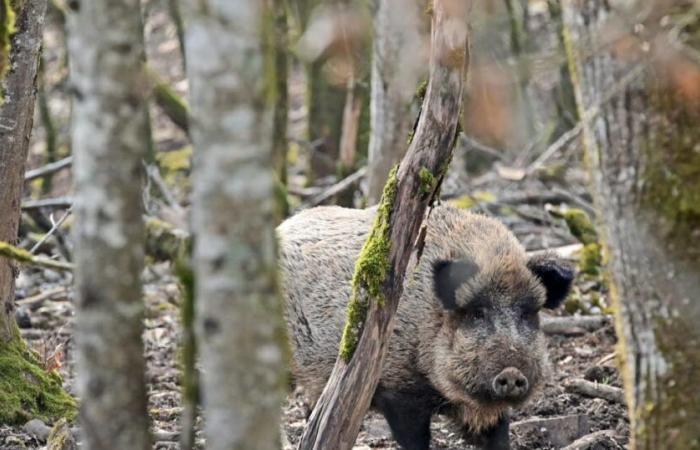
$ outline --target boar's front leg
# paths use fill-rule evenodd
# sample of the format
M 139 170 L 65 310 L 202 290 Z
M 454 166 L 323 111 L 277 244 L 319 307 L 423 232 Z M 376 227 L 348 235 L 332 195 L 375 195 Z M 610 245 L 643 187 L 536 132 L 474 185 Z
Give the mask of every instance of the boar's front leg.
M 377 409 L 383 414 L 389 425 L 395 439 L 403 450 L 430 450 L 430 432 L 431 410 L 418 402 L 414 396 L 403 395 L 385 391 L 378 390 L 374 398 L 374 403 Z
M 484 450 L 510 450 L 509 429 L 510 420 L 508 414 L 504 414 L 498 422 L 493 427 L 486 430 L 478 435 L 467 435 L 466 440 Z

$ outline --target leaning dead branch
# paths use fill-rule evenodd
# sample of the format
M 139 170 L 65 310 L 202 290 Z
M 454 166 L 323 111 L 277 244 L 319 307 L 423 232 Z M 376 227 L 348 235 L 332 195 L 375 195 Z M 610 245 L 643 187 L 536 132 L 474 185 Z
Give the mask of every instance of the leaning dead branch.
M 65 221 L 69 216 L 72 212 L 72 207 L 67 210 L 59 220 L 53 223 L 53 217 L 52 220 L 53 225 L 51 229 L 31 248 L 29 252 L 33 254 L 52 236 Z
M 348 309 L 348 318 L 340 345 L 339 356 L 297 448 L 305 450 L 336 449 L 351 449 L 377 385 L 393 328 L 393 321 L 403 289 L 404 278 L 414 246 L 421 252 L 420 228 L 427 209 L 436 197 L 453 150 L 469 58 L 467 24 L 468 2 L 451 2 L 435 0 L 433 4 L 430 79 L 414 137 L 404 158 L 390 176 L 381 199 L 376 220 L 356 265 L 353 290 Z M 454 27 L 464 26 L 457 33 Z
M 586 396 L 588 397 L 601 398 L 614 402 L 624 404 L 625 402 L 624 391 L 620 388 L 594 382 L 591 382 L 584 379 L 571 379 L 565 383 L 565 387 L 566 391 Z

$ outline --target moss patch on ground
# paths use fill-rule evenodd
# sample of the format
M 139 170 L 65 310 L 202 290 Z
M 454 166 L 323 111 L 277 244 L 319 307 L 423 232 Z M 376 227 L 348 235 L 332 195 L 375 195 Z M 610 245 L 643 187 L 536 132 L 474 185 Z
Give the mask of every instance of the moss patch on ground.
M 397 187 L 397 166 L 392 169 L 387 180 L 372 229 L 364 245 L 356 262 L 352 283 L 352 293 L 347 309 L 347 317 L 339 352 L 344 361 L 349 361 L 353 355 L 361 334 L 370 301 L 374 301 L 383 306 L 384 300 L 382 289 L 387 274 L 390 269 L 389 254 L 391 245 L 390 236 L 390 223 Z
M 56 371 L 46 372 L 41 366 L 38 358 L 19 337 L 15 337 L 8 343 L 0 344 L 0 423 L 9 424 L 19 424 L 35 418 L 50 422 L 63 418 L 73 420 L 77 413 L 77 405 L 75 400 L 63 389 L 61 376 Z

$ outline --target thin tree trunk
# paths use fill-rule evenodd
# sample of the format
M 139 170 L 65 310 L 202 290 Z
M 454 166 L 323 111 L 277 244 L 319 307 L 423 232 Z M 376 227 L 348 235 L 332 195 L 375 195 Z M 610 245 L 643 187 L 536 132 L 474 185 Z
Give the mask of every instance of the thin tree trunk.
M 374 33 L 371 80 L 370 115 L 371 129 L 368 152 L 368 205 L 375 205 L 379 200 L 390 169 L 400 161 L 406 150 L 410 128 L 412 124 L 410 106 L 420 74 L 418 68 L 420 64 L 420 23 L 418 2 L 406 2 L 402 0 L 378 0 L 374 16 Z
M 4 94 L 4 102 L 0 107 L 0 242 L 17 243 L 20 216 L 20 205 L 28 147 L 32 128 L 41 40 L 47 0 L 26 0 L 16 12 L 15 34 L 10 47 L 0 49 L 0 53 L 9 50 L 9 67 L 0 89 L 0 101 Z M 14 318 L 15 278 L 19 271 L 15 261 L 0 256 L 0 366 L 0 385 L 13 387 L 12 392 L 0 391 L 0 423 L 22 423 L 33 417 L 41 417 L 47 420 L 54 420 L 62 416 L 73 417 L 75 404 L 72 398 L 62 390 L 61 381 L 47 375 L 21 338 Z M 19 2 L 6 2 L 1 6 L 0 21 L 9 16 L 7 6 L 13 3 L 16 8 Z
M 287 174 L 287 162 L 288 140 L 287 136 L 288 126 L 289 102 L 288 88 L 289 68 L 289 30 L 287 10 L 287 0 L 273 0 L 273 7 L 271 11 L 275 18 L 271 22 L 271 31 L 268 37 L 272 39 L 270 53 L 274 59 L 275 78 L 276 82 L 274 92 L 275 98 L 273 122 L 273 148 L 272 152 L 273 165 L 279 184 L 278 188 L 280 212 L 280 218 L 284 218 L 288 212 L 288 204 L 286 196 Z
M 274 74 L 265 74 L 264 29 L 263 19 L 272 17 L 265 10 L 271 3 L 254 0 L 202 3 L 194 0 L 187 3 L 191 9 L 186 35 L 192 116 L 192 135 L 195 151 L 194 185 L 192 218 L 195 241 L 194 256 L 196 304 L 195 320 L 202 371 L 201 381 L 208 450 L 263 450 L 279 448 L 280 410 L 285 378 L 283 340 L 280 299 L 276 288 L 274 171 L 272 165 L 272 100 L 265 82 L 274 82 Z
M 308 121 L 308 137 L 311 147 L 309 159 L 310 163 L 308 176 L 310 181 L 326 176 L 336 174 L 336 163 L 339 156 L 339 144 L 341 133 L 345 90 L 330 83 L 324 70 L 326 60 L 320 59 L 309 64 L 307 69 Z
M 684 85 L 673 84 L 684 76 L 697 77 L 697 66 L 685 66 L 686 62 L 662 36 L 649 38 L 651 52 L 642 52 L 642 41 L 634 42 L 632 29 L 624 29 L 623 25 L 634 23 L 610 9 L 610 3 L 600 0 L 591 0 L 584 2 L 564 2 L 565 37 L 579 114 L 584 121 L 583 138 L 609 261 L 611 296 L 615 311 L 623 377 L 632 424 L 632 449 L 691 449 L 700 447 L 700 390 L 696 387 L 700 362 L 700 303 L 696 300 L 700 282 L 700 247 L 697 242 L 700 231 L 700 132 L 700 109 L 696 98 L 683 96 Z M 618 32 L 617 38 L 632 39 L 633 45 L 622 46 L 610 45 L 611 31 Z M 574 42 L 593 52 L 585 56 Z M 617 90 L 606 102 L 604 92 Z
M 138 0 L 74 0 L 68 17 L 71 75 L 74 92 L 74 112 L 72 130 L 74 161 L 76 227 L 74 231 L 76 274 L 76 330 L 77 390 L 82 400 L 80 416 L 84 446 L 90 449 L 150 449 L 146 403 L 144 350 L 142 340 L 143 303 L 141 285 L 144 251 L 144 229 L 142 221 L 142 160 L 147 157 L 149 142 L 149 126 L 147 118 L 148 79 L 145 71 L 141 16 Z
M 299 445 L 302 450 L 351 449 L 378 382 L 403 284 L 408 262 L 417 241 L 417 255 L 421 254 L 419 232 L 426 210 L 435 197 L 450 160 L 457 129 L 468 59 L 467 1 L 435 0 L 432 9 L 432 51 L 430 67 L 430 80 L 416 134 L 406 156 L 386 184 L 375 224 L 357 262 L 353 279 L 353 294 L 348 306 L 348 316 L 338 358 L 328 382 L 318 401 Z
M 358 94 L 354 78 L 351 78 L 348 83 L 344 108 L 342 130 L 340 141 L 340 156 L 339 158 L 343 174 L 351 172 L 353 170 L 357 154 L 357 143 L 360 121 L 360 116 L 362 104 L 362 98 Z
M 10 8 L 0 14 L 0 20 L 10 15 L 13 19 L 12 29 L 15 29 L 15 18 L 19 33 L 14 37 L 12 46 L 0 51 L 9 51 L 7 67 L 14 65 L 15 69 L 8 72 L 6 78 L 0 87 L 0 118 L 0 241 L 13 244 L 17 242 L 20 217 L 20 205 L 28 147 L 32 127 L 37 74 L 43 23 L 47 0 L 37 0 L 27 5 L 25 11 L 12 12 Z M 16 338 L 14 316 L 15 278 L 19 270 L 13 261 L 0 257 L 0 345 Z M 0 8 L 8 8 L 9 2 Z

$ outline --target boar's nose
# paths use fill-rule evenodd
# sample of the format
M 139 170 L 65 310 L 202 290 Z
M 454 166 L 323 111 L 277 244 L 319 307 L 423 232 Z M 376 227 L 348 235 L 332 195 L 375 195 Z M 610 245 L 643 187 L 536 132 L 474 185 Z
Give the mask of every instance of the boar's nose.
M 529 387 L 529 383 L 527 379 L 522 373 L 521 371 L 513 367 L 508 367 L 501 372 L 493 379 L 492 386 L 495 394 L 498 398 L 502 399 L 517 400 L 522 398 L 527 394 Z

